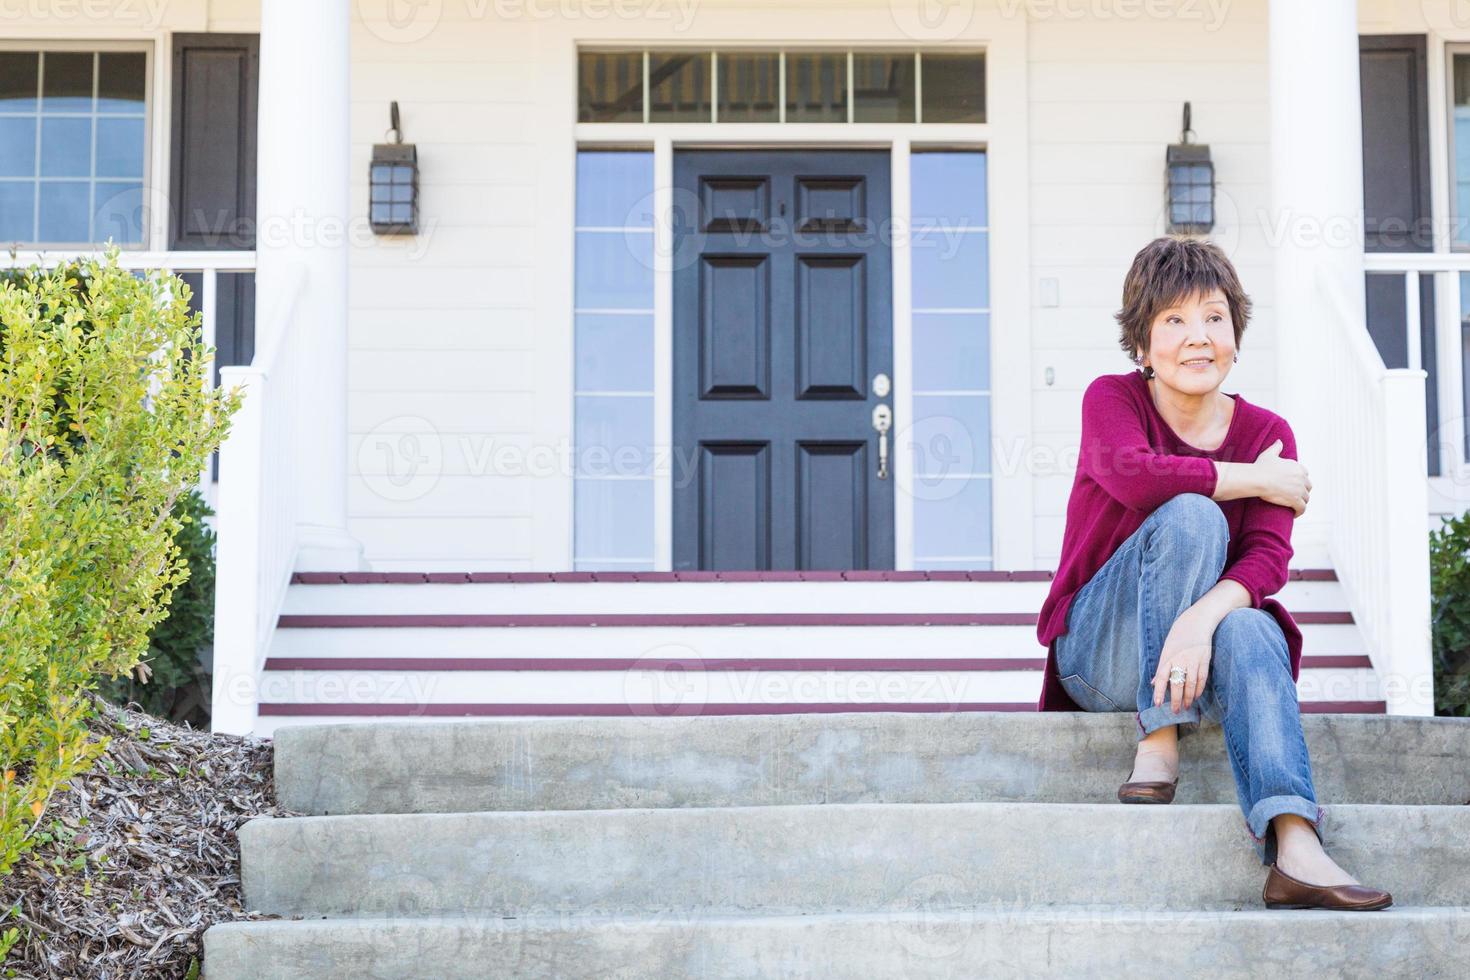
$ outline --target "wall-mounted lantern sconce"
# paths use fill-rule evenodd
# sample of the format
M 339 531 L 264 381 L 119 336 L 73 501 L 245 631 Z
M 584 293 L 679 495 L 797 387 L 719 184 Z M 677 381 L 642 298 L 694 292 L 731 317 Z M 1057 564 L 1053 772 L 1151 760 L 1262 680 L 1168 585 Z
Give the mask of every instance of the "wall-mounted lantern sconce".
M 402 142 L 398 105 L 394 100 L 390 105 L 390 131 L 394 142 L 374 145 L 370 165 L 370 224 L 376 234 L 405 233 L 414 235 L 417 231 L 417 169 L 416 146 Z
M 1207 145 L 1192 143 L 1191 106 L 1186 101 L 1183 112 L 1183 130 L 1180 143 L 1168 145 L 1166 156 L 1166 194 L 1169 231 L 1187 234 L 1204 234 L 1212 230 L 1215 220 L 1214 195 L 1214 169 Z

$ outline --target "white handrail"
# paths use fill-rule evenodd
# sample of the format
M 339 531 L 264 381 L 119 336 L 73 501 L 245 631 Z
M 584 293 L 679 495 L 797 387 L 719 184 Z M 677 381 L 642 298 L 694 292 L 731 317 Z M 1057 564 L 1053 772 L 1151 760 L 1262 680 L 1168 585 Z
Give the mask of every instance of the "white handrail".
M 252 364 L 222 369 L 222 387 L 240 386 L 245 394 L 221 451 L 211 730 L 236 734 L 248 734 L 254 727 L 261 667 L 285 597 L 296 554 L 296 413 L 307 367 L 301 354 L 302 332 L 294 317 L 306 280 L 304 265 L 289 265 L 279 284 L 272 284 L 270 311 L 257 322 L 270 328 Z
M 256 269 L 256 253 L 252 250 L 174 251 L 118 250 L 118 263 L 121 268 L 133 270 L 164 269 L 176 272 L 213 270 L 224 272 L 248 272 Z M 105 260 L 106 252 L 99 250 L 18 249 L 13 257 L 8 249 L 0 251 L 0 269 L 29 267 L 33 265 L 49 268 L 61 263 L 87 259 Z
M 1466 292 L 1470 265 L 1470 251 L 1425 253 L 1364 253 L 1364 268 L 1369 274 L 1395 277 L 1401 281 L 1404 299 L 1404 338 L 1407 368 L 1427 368 L 1437 391 L 1437 426 L 1428 449 L 1435 454 L 1439 478 L 1448 478 L 1454 487 L 1470 485 L 1470 468 L 1464 407 L 1465 387 L 1470 378 L 1461 355 L 1461 318 L 1454 314 Z M 1431 295 L 1441 307 L 1432 324 L 1424 324 L 1421 307 L 1421 286 L 1431 285 Z M 1421 334 L 1425 329 L 1434 340 L 1429 363 L 1425 363 Z
M 1329 379 L 1322 404 L 1333 530 L 1330 547 L 1334 566 L 1356 622 L 1366 642 L 1390 714 L 1433 715 L 1426 467 L 1425 370 L 1417 368 L 1387 369 L 1360 315 L 1355 315 L 1337 283 L 1321 268 L 1317 269 L 1316 290 L 1323 313 L 1313 347 L 1326 355 Z
M 1424 273 L 1445 272 L 1470 272 L 1470 251 L 1451 252 L 1364 252 L 1364 269 L 1368 272 L 1401 272 L 1412 271 Z

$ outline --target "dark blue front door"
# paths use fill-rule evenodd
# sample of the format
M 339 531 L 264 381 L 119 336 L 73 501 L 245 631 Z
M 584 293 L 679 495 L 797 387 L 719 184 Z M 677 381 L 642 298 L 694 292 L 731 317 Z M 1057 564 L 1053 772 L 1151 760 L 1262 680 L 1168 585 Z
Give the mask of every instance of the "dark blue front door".
M 892 569 L 894 560 L 892 430 L 888 433 L 886 473 L 880 475 L 880 437 L 872 419 L 876 405 L 892 406 L 892 392 L 874 391 L 874 377 L 892 378 L 889 152 L 883 150 L 676 150 L 674 164 L 673 373 L 673 569 Z

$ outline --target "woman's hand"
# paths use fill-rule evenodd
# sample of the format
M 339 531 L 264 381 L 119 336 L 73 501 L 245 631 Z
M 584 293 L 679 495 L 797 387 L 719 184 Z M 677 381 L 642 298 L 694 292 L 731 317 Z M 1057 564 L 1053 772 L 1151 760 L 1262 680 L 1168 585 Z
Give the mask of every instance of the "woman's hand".
M 1296 516 L 1300 517 L 1307 507 L 1311 484 L 1306 468 L 1297 460 L 1281 456 L 1282 440 L 1277 439 L 1261 452 L 1254 464 L 1261 479 L 1262 491 L 1259 495 L 1263 500 L 1292 508 Z
M 1192 608 L 1186 610 L 1175 621 L 1165 641 L 1154 679 L 1154 706 L 1163 704 L 1165 689 L 1169 692 L 1171 710 L 1176 714 L 1189 707 L 1203 690 L 1209 674 L 1213 635 L 1216 624 Z M 1185 684 L 1180 685 L 1170 684 L 1168 676 L 1173 666 L 1183 666 L 1186 670 Z

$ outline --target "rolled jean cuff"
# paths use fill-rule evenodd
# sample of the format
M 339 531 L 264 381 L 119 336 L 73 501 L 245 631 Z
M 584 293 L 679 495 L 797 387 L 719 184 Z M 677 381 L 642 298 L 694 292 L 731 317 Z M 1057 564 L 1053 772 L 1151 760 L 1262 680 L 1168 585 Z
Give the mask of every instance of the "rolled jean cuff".
M 1318 803 L 1298 795 L 1279 795 L 1263 798 L 1254 805 L 1246 819 L 1247 829 L 1263 864 L 1273 863 L 1275 859 L 1275 833 L 1268 834 L 1271 819 L 1282 814 L 1295 814 L 1307 820 L 1322 843 L 1323 839 L 1322 823 L 1326 812 Z
M 1163 704 L 1149 707 L 1136 713 L 1136 733 L 1139 740 L 1157 730 L 1170 725 L 1179 725 L 1178 736 L 1182 738 L 1199 727 L 1201 716 L 1198 700 L 1177 713 L 1173 712 L 1170 703 L 1166 698 Z

